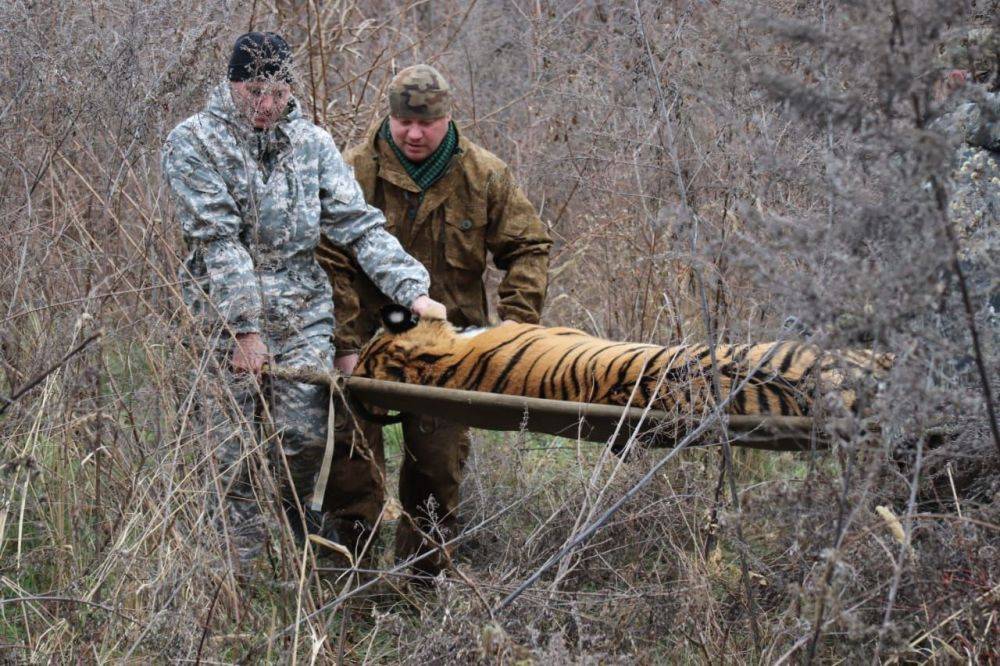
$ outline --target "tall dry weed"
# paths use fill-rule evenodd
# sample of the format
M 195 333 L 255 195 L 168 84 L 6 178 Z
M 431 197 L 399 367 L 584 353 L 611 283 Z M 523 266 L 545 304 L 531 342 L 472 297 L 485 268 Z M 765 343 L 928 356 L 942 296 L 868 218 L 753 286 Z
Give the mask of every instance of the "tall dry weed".
M 966 318 L 928 178 L 948 172 L 951 147 L 926 126 L 942 105 L 934 94 L 938 43 L 949 35 L 996 19 L 996 3 L 939 1 L 571 2 L 182 2 L 111 0 L 63 5 L 14 1 L 0 5 L 0 339 L 0 398 L 24 393 L 0 410 L 0 654 L 9 661 L 316 661 L 761 662 L 880 659 L 996 661 L 1000 520 L 997 463 Z M 881 431 L 841 414 L 834 450 L 791 455 L 733 450 L 728 466 L 717 448 L 679 452 L 602 528 L 502 611 L 499 602 L 635 484 L 666 452 L 641 452 L 623 462 L 590 444 L 535 436 L 479 434 L 468 474 L 456 560 L 463 573 L 426 592 L 409 590 L 382 537 L 376 561 L 384 581 L 352 596 L 359 579 L 319 573 L 285 528 L 276 538 L 253 586 L 243 589 L 226 574 L 226 548 L 210 525 L 211 457 L 193 432 L 194 407 L 210 386 L 191 380 L 202 366 L 178 296 L 176 270 L 184 253 L 158 170 L 158 149 L 169 128 L 202 105 L 236 35 L 251 27 L 281 30 L 296 47 L 303 107 L 345 147 L 384 114 L 384 89 L 395 70 L 419 60 L 435 63 L 455 86 L 461 130 L 508 162 L 557 238 L 546 321 L 634 341 L 806 339 L 827 346 L 869 346 L 897 353 L 897 365 L 881 393 L 867 397 Z M 982 286 L 970 293 L 987 369 L 1000 367 Z M 878 515 L 879 505 L 892 512 L 904 537 Z

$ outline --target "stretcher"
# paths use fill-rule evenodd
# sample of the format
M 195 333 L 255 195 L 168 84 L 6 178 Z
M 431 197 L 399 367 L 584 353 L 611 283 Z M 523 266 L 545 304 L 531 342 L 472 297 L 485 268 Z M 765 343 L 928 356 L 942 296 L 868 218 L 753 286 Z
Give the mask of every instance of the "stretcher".
M 273 367 L 266 372 L 272 377 L 331 387 L 328 441 L 323 463 L 317 479 L 314 497 L 323 498 L 333 452 L 333 426 L 338 394 L 344 395 L 346 404 L 356 406 L 363 415 L 373 409 L 427 415 L 481 429 L 497 431 L 525 431 L 605 444 L 619 450 L 634 437 L 641 445 L 662 448 L 672 447 L 697 424 L 660 410 L 573 402 L 415 385 L 300 369 Z M 828 438 L 812 417 L 727 415 L 719 423 L 731 445 L 773 451 L 804 451 L 828 447 Z M 703 437 L 701 444 L 716 443 L 723 431 L 716 429 L 713 434 Z

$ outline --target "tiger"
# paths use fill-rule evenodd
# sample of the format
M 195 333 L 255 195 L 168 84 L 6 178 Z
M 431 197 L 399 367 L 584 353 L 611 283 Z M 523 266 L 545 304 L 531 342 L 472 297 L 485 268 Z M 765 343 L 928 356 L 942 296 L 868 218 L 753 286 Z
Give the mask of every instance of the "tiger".
M 818 390 L 833 393 L 849 411 L 857 406 L 852 380 L 882 376 L 892 367 L 892 354 L 861 350 L 826 352 L 814 345 L 792 341 L 745 344 L 718 344 L 713 350 L 703 343 L 668 346 L 603 340 L 576 329 L 509 322 L 493 328 L 459 331 L 443 319 L 418 319 L 400 306 L 386 306 L 382 312 L 383 328 L 363 347 L 353 376 L 438 387 L 586 403 L 657 409 L 679 415 L 698 415 L 712 408 L 716 390 L 729 415 L 809 416 Z M 713 387 L 713 364 L 717 386 Z

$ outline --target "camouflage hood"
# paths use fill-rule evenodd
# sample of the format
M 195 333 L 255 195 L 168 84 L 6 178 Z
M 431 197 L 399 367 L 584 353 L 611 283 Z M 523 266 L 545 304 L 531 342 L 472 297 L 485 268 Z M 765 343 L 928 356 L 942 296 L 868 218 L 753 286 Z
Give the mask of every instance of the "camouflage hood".
M 177 217 L 190 252 L 180 276 L 189 308 L 213 330 L 225 322 L 234 333 L 259 332 L 276 341 L 299 344 L 302 336 L 325 340 L 333 333 L 330 286 L 313 255 L 320 235 L 363 256 L 364 267 L 386 295 L 405 306 L 429 289 L 426 269 L 404 252 L 395 238 L 385 230 L 383 214 L 366 204 L 362 193 L 329 134 L 304 117 L 294 99 L 281 119 L 268 131 L 257 131 L 237 110 L 227 81 L 215 87 L 204 110 L 179 124 L 168 136 L 163 152 L 163 171 L 174 195 Z
M 204 110 L 208 114 L 224 122 L 233 133 L 240 139 L 247 139 L 259 134 L 237 108 L 233 99 L 229 81 L 223 81 L 215 87 L 210 94 Z M 289 99 L 288 108 L 275 125 L 266 133 L 270 135 L 282 134 L 286 137 L 291 137 L 293 133 L 292 128 L 298 121 L 306 120 L 302 113 L 297 99 L 293 96 Z

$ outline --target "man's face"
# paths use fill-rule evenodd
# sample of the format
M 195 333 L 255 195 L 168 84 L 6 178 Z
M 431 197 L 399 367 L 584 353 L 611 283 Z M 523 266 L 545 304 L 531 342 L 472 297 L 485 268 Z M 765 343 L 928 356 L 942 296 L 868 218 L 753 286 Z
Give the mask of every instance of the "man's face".
M 416 162 L 421 162 L 432 154 L 439 146 L 447 133 L 451 114 L 434 120 L 402 119 L 390 116 L 390 132 L 395 143 L 409 160 Z
M 231 82 L 230 86 L 236 107 L 256 129 L 267 129 L 274 125 L 283 115 L 291 95 L 290 86 L 284 82 L 258 81 L 247 81 L 243 82 Z

